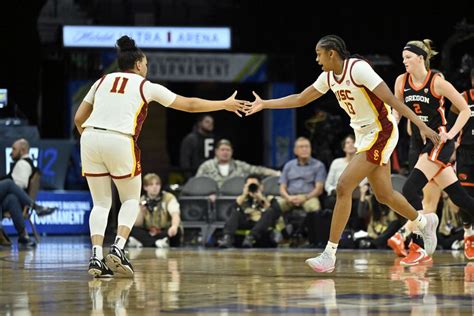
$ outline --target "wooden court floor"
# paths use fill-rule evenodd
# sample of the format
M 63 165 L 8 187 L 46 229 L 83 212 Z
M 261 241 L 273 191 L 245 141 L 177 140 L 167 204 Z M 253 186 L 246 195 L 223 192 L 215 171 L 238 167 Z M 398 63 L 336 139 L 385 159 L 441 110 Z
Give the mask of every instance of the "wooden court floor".
M 129 255 L 137 273 L 133 279 L 117 278 L 109 280 L 94 280 L 86 272 L 90 252 L 87 238 L 77 237 L 46 237 L 35 250 L 0 249 L 0 315 L 251 315 L 424 315 L 472 315 L 474 298 L 474 266 L 467 263 L 460 252 L 440 252 L 435 254 L 433 267 L 422 266 L 406 268 L 397 265 L 398 261 L 390 251 L 340 251 L 336 271 L 330 274 L 316 274 L 304 264 L 304 260 L 318 251 L 289 249 L 273 250 L 226 250 L 190 248 L 177 250 L 131 249 Z

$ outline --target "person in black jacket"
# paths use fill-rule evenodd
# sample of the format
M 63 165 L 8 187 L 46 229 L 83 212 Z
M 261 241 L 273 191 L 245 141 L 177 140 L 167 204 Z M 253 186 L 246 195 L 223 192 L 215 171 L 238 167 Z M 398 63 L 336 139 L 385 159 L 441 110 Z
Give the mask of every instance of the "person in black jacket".
M 180 155 L 180 166 L 183 170 L 187 178 L 193 176 L 196 172 L 199 166 L 206 160 L 213 158 L 214 154 L 215 137 L 213 133 L 214 127 L 214 121 L 213 117 L 207 114 L 204 114 L 199 117 L 193 131 L 188 134 L 183 140 L 181 144 Z

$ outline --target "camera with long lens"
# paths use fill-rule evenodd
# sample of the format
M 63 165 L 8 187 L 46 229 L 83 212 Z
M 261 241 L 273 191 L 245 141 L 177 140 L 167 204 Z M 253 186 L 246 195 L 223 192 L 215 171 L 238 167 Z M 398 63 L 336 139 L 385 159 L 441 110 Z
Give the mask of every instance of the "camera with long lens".
M 248 192 L 252 193 L 256 193 L 259 189 L 259 188 L 258 184 L 252 183 L 248 185 Z

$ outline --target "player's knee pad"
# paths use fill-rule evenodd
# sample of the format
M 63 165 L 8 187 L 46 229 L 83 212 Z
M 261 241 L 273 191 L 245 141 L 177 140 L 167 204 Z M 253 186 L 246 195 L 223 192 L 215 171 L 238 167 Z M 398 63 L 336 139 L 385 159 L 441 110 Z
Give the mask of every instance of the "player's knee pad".
M 403 194 L 410 204 L 417 210 L 422 210 L 422 196 L 423 198 L 422 191 L 423 187 L 428 183 L 428 179 L 426 177 L 423 172 L 416 168 L 414 168 L 404 185 L 402 190 Z
M 96 235 L 104 236 L 107 224 L 110 208 L 103 208 L 105 207 L 95 205 L 92 209 L 89 220 L 90 232 L 91 236 Z
M 134 199 L 130 199 L 123 202 L 119 212 L 118 219 L 118 224 L 119 226 L 123 225 L 128 227 L 128 228 L 132 229 L 137 217 L 139 210 L 139 201 Z

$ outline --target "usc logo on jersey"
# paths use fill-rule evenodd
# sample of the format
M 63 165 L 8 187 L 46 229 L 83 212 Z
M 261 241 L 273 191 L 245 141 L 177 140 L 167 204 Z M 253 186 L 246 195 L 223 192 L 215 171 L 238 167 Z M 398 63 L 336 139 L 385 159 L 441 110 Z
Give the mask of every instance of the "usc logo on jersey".
M 379 160 L 380 157 L 379 150 L 374 150 L 374 160 Z

